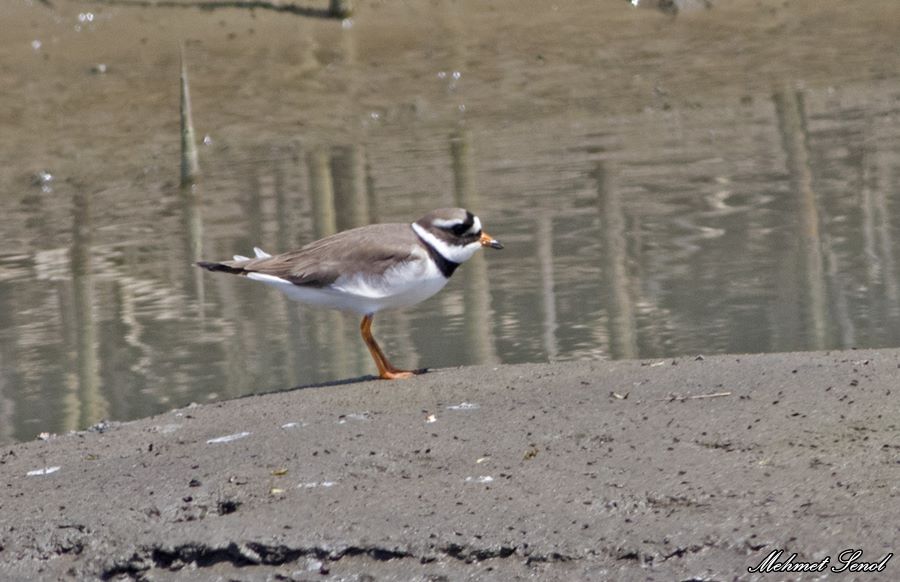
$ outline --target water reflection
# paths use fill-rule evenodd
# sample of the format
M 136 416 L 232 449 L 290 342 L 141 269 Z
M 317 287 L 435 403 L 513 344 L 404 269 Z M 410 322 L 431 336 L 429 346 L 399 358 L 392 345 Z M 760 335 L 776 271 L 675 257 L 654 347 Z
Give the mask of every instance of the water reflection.
M 610 162 L 601 161 L 597 163 L 592 176 L 596 181 L 597 193 L 597 211 L 602 238 L 602 258 L 601 267 L 603 275 L 602 287 L 606 289 L 603 295 L 608 313 L 608 322 L 606 333 L 610 358 L 623 359 L 638 357 L 636 319 L 634 306 L 632 277 L 628 270 L 627 227 L 622 205 L 621 192 L 616 188 L 610 167 Z M 603 337 L 597 337 L 597 342 L 603 342 Z
M 466 361 L 476 364 L 488 364 L 497 362 L 493 329 L 492 330 L 493 315 L 490 304 L 490 282 L 487 264 L 483 255 L 479 253 L 466 263 L 466 276 L 464 280 L 462 301 L 463 309 L 463 339 L 461 347 L 462 356 Z M 482 207 L 482 200 L 475 184 L 474 155 L 471 132 L 463 130 L 450 136 L 450 152 L 452 163 L 454 202 L 455 206 L 477 210 Z
M 95 312 L 95 301 L 92 253 L 92 232 L 94 227 L 91 194 L 83 192 L 75 195 L 73 202 L 73 242 L 70 253 L 73 318 L 62 318 L 72 326 L 65 333 L 66 337 L 75 338 L 75 353 L 76 380 L 62 399 L 63 419 L 62 426 L 66 429 L 77 429 L 97 422 L 108 414 L 108 402 L 103 395 L 99 368 L 97 318 Z
M 28 439 L 41 432 L 85 427 L 103 418 L 134 418 L 181 404 L 373 373 L 355 317 L 298 306 L 271 289 L 235 278 L 207 276 L 190 264 L 198 258 L 224 258 L 260 246 L 271 252 L 289 249 L 340 230 L 376 221 L 411 220 L 435 206 L 458 205 L 474 209 L 507 249 L 469 261 L 439 295 L 416 308 L 379 317 L 377 336 L 402 367 L 599 358 L 659 357 L 682 354 L 900 345 L 895 200 L 900 163 L 895 86 L 872 87 L 861 104 L 848 92 L 784 90 L 720 114 L 684 111 L 644 114 L 610 120 L 591 116 L 540 119 L 506 127 L 376 127 L 352 143 L 242 145 L 205 151 L 205 181 L 190 188 L 158 184 L 158 199 L 147 199 L 147 184 L 115 184 L 104 190 L 60 182 L 51 192 L 31 191 L 26 203 L 1 218 L 4 232 L 28 242 L 24 251 L 0 255 L 0 440 Z M 56 208 L 60 200 L 71 200 L 67 215 Z

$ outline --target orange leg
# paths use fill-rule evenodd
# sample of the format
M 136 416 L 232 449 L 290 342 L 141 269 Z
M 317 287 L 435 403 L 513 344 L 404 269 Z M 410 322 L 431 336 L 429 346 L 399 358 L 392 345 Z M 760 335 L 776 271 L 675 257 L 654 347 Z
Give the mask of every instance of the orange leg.
M 400 379 L 412 377 L 416 372 L 397 369 L 390 363 L 378 345 L 373 336 L 371 330 L 373 319 L 373 315 L 365 315 L 361 323 L 360 328 L 362 336 L 377 366 L 380 378 L 385 379 Z

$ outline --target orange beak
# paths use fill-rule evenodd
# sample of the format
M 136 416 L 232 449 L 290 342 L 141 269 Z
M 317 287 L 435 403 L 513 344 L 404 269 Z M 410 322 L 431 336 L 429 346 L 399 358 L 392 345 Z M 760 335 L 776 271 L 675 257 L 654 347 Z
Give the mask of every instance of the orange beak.
M 501 249 L 505 247 L 501 244 L 498 240 L 494 239 L 483 231 L 480 240 L 480 244 L 484 247 L 488 247 L 496 249 Z

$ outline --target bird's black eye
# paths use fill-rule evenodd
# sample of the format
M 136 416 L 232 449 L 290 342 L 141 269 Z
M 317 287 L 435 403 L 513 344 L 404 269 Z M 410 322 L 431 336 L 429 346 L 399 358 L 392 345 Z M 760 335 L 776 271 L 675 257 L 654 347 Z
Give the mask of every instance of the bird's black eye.
M 467 225 L 464 223 L 458 224 L 452 227 L 451 232 L 457 236 L 461 236 L 465 234 L 467 230 L 471 227 L 471 224 Z

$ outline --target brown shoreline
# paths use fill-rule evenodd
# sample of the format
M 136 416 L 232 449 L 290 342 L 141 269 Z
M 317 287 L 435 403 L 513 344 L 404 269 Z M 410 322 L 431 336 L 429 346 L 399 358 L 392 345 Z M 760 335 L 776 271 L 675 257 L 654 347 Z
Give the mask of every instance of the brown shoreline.
M 369 381 L 277 393 L 185 408 L 142 420 L 6 447 L 0 454 L 4 489 L 0 502 L 0 567 L 8 579 L 279 580 L 593 579 L 640 580 L 761 580 L 747 571 L 777 548 L 801 561 L 835 560 L 845 548 L 862 548 L 864 561 L 881 561 L 898 538 L 898 448 L 895 395 L 900 349 L 837 352 L 726 356 L 650 361 L 593 361 L 440 370 L 402 382 Z M 897 564 L 889 560 L 884 572 L 839 574 L 845 580 L 895 579 Z M 52 474 L 26 476 L 45 467 L 60 467 Z M 210 440 L 247 432 L 229 443 Z

